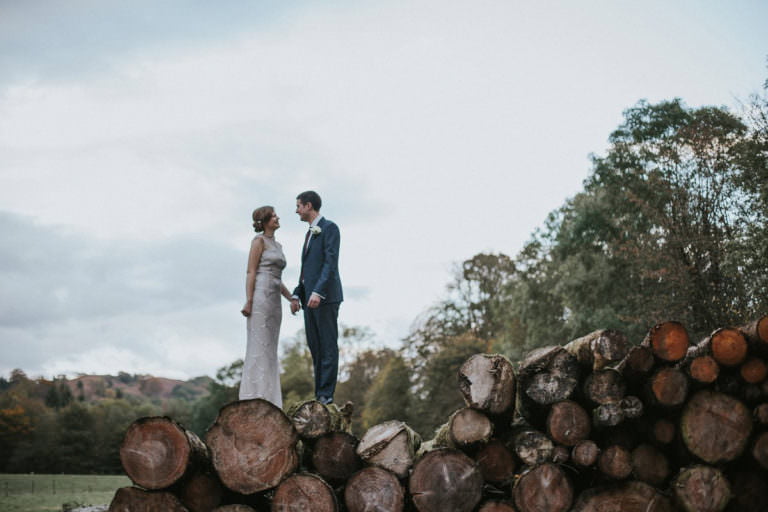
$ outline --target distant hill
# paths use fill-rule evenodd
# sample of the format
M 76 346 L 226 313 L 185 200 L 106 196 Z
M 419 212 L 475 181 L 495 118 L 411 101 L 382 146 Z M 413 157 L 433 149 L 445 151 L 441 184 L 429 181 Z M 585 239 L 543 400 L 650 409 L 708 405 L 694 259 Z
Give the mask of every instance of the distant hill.
M 165 400 L 176 398 L 192 401 L 209 394 L 209 385 L 212 381 L 211 377 L 203 376 L 186 381 L 148 375 L 133 375 L 121 372 L 117 376 L 107 375 L 81 375 L 66 382 L 74 397 L 89 402 L 109 398 L 125 398 L 132 397 Z

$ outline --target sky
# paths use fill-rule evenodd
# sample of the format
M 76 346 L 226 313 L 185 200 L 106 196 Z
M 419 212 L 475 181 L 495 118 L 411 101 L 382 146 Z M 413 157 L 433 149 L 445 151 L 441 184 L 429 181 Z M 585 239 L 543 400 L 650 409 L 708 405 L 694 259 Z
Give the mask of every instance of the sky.
M 126 372 L 184 379 L 207 375 L 245 355 L 245 320 L 241 315 L 253 208 L 274 205 L 283 225 L 277 234 L 289 262 L 282 278 L 290 290 L 296 285 L 305 226 L 294 213 L 296 194 L 311 189 L 321 193 L 323 214 L 341 227 L 340 271 L 345 293 L 339 323 L 371 330 L 370 345 L 397 347 L 421 313 L 444 297 L 456 265 L 482 251 L 515 255 L 547 215 L 579 191 L 590 170 L 590 154 L 603 154 L 624 110 L 644 99 L 651 103 L 680 97 L 690 106 L 721 105 L 734 110 L 768 78 L 768 3 L 760 0 L 530 1 L 208 1 L 0 0 L 0 377 L 19 367 L 32 377 Z M 284 303 L 281 344 L 288 344 L 304 325 Z

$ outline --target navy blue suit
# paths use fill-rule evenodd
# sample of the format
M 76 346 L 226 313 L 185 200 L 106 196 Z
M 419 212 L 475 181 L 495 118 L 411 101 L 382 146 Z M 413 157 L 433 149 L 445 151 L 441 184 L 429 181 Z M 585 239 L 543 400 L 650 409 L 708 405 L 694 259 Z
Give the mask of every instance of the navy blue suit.
M 302 253 L 301 279 L 293 294 L 299 298 L 303 309 L 307 341 L 313 360 L 316 398 L 332 399 L 335 391 L 338 371 L 338 314 L 340 303 L 344 300 L 338 268 L 340 233 L 336 224 L 322 217 L 317 225 L 322 232 L 310 236 L 308 251 Z M 320 306 L 313 309 L 305 307 L 313 291 L 322 297 Z

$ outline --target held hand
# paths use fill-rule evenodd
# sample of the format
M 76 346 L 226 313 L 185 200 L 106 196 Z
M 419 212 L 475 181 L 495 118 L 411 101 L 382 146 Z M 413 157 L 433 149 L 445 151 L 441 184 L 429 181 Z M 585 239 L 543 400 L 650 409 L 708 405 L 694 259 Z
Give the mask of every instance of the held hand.
M 314 309 L 320 306 L 321 300 L 319 296 L 315 294 L 312 294 L 308 302 L 307 303 L 307 307 Z
M 252 301 L 247 301 L 244 306 L 241 312 L 245 317 L 249 317 L 251 313 L 252 305 Z
M 298 299 L 291 299 L 290 307 L 291 311 L 291 312 L 294 316 L 301 308 Z

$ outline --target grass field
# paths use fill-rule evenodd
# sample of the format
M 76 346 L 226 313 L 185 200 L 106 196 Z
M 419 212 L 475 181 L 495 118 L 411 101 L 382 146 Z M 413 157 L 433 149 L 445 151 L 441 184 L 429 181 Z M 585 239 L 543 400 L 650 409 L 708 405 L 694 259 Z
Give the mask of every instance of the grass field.
M 69 475 L 54 475 L 0 474 L 0 512 L 62 512 L 63 504 L 92 505 L 108 504 L 118 488 L 131 485 L 130 480 L 125 476 Z

